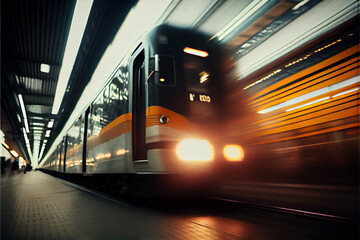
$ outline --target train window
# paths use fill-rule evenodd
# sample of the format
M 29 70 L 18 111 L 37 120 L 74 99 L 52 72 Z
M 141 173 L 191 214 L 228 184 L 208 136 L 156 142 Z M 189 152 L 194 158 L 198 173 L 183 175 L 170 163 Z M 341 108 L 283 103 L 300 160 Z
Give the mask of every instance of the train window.
M 94 135 L 98 135 L 100 131 L 103 127 L 103 121 L 100 119 L 103 119 L 104 105 L 104 99 L 103 94 L 100 94 L 97 98 L 92 105 L 90 118 L 89 125 L 89 129 L 91 132 L 89 136 Z
M 159 71 L 160 75 L 159 79 L 156 80 L 157 84 L 161 85 L 170 86 L 174 86 L 175 84 L 175 69 L 174 60 L 173 58 L 169 56 L 165 56 L 161 55 L 159 58 Z
M 114 120 L 118 117 L 128 112 L 128 82 L 125 76 L 125 72 L 123 70 L 119 69 L 111 81 L 109 87 L 109 100 L 106 104 L 105 110 L 108 112 L 107 116 L 108 120 L 106 121 L 111 122 Z
M 188 88 L 189 90 L 197 92 L 206 94 L 208 91 L 209 85 L 209 81 L 210 83 L 212 77 L 210 72 L 207 68 L 207 63 L 206 59 L 199 59 L 198 57 L 190 55 L 185 55 L 184 58 L 184 74 Z
M 106 86 L 102 93 L 103 95 L 102 115 L 100 119 L 101 124 L 102 126 L 103 127 L 109 124 L 110 123 L 109 118 L 109 113 L 110 115 L 109 108 L 109 101 L 110 103 L 109 94 L 109 86 Z
M 101 129 L 113 121 L 118 117 L 124 114 L 129 112 L 128 103 L 129 96 L 128 87 L 127 71 L 125 67 L 120 67 L 114 75 L 108 85 L 103 91 L 95 100 L 92 105 L 88 122 L 88 136 L 99 135 Z
M 215 108 L 213 104 L 213 94 L 211 94 L 210 88 L 211 82 L 213 77 L 208 64 L 208 59 L 198 57 L 193 55 L 186 54 L 183 56 L 184 64 L 184 76 L 187 88 L 189 92 L 189 99 L 191 103 L 189 106 L 190 113 L 190 117 L 194 120 L 201 120 L 205 119 L 209 120 L 210 118 L 215 116 Z
M 67 135 L 67 147 L 66 156 L 67 160 L 66 161 L 67 167 L 77 166 L 82 164 L 77 160 L 82 158 L 78 156 L 82 155 L 82 148 L 84 132 L 84 126 L 83 121 L 84 123 L 83 116 L 85 115 L 81 115 L 75 122 L 73 126 L 70 129 Z

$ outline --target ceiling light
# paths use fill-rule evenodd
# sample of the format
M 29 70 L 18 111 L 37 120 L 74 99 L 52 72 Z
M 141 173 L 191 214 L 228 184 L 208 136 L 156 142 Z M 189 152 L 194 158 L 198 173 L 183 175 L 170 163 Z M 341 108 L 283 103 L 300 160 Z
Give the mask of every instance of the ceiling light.
M 52 128 L 54 124 L 54 120 L 50 120 L 48 123 L 47 128 Z
M 299 3 L 292 8 L 292 10 L 296 10 L 300 8 L 302 6 L 306 4 L 309 0 L 303 0 L 303 1 Z
M 33 122 L 32 125 L 35 126 L 40 126 L 44 127 L 46 125 L 44 123 L 38 122 Z
M 4 142 L 2 142 L 2 144 L 5 148 L 9 149 L 9 146 Z
M 18 119 L 19 123 L 21 123 L 21 118 L 19 114 L 16 114 Z
M 42 63 L 40 67 L 40 71 L 45 73 L 49 73 L 50 71 L 50 65 L 46 64 L 44 64 Z
M 21 108 L 23 115 L 25 128 L 27 133 L 29 133 L 29 128 L 27 118 L 26 111 L 23 99 L 21 94 L 18 94 L 18 96 L 20 103 Z
M 10 152 L 16 159 L 19 155 L 18 154 L 15 150 L 11 150 Z
M 51 130 L 47 130 L 45 136 L 46 137 L 50 137 L 50 134 Z
M 93 1 L 91 0 L 78 0 L 75 7 L 71 25 L 63 59 L 55 94 L 54 102 L 52 110 L 52 114 L 57 114 L 59 110 L 72 70 L 81 42 L 85 29 L 90 12 Z

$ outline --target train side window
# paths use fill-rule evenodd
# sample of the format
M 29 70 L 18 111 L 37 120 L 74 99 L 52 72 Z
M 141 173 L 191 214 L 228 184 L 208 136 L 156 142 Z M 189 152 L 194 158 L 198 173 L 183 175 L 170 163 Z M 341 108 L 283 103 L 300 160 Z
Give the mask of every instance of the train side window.
M 97 98 L 92 105 L 91 112 L 89 127 L 90 130 L 91 128 L 91 132 L 89 136 L 92 135 L 98 135 L 103 127 L 102 125 L 102 121 L 104 109 L 103 110 L 104 101 L 103 94 L 100 94 Z
M 120 68 L 116 73 L 112 79 L 109 86 L 109 101 L 106 108 L 109 114 L 108 115 L 108 121 L 111 122 L 117 118 L 118 117 L 126 113 L 128 113 L 128 82 L 124 71 Z
M 115 74 L 110 82 L 98 96 L 93 103 L 91 107 L 90 114 L 88 122 L 88 136 L 99 135 L 102 128 L 103 128 L 118 117 L 124 114 L 129 112 L 128 101 L 129 97 L 128 86 L 128 81 L 126 73 L 126 68 L 120 67 L 118 71 Z
M 109 111 L 109 104 L 110 100 L 109 95 L 109 86 L 106 86 L 103 91 L 102 93 L 103 97 L 103 102 L 102 109 L 103 109 L 102 113 L 102 117 L 100 118 L 101 126 L 103 127 L 109 124 L 110 123 L 109 118 L 110 120 L 109 116 L 110 112 Z
M 174 60 L 173 58 L 169 56 L 165 56 L 161 55 L 158 60 L 159 66 L 159 71 L 160 75 L 159 79 L 156 80 L 157 84 L 161 85 L 170 86 L 175 86 L 175 67 Z
M 82 143 L 83 131 L 82 116 L 80 116 L 76 121 L 72 127 L 68 136 L 68 144 L 69 148 L 71 148 L 75 146 L 79 145 Z

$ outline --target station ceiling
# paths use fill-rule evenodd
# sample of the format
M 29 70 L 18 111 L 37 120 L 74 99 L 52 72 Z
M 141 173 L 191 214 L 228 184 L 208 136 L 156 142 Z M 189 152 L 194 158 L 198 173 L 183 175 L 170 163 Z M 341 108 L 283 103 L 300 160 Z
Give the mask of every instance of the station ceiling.
M 1 2 L 1 89 L 2 129 L 5 134 L 7 144 L 19 150 L 21 155 L 26 159 L 37 158 L 42 144 L 45 139 L 49 146 L 64 126 L 101 58 L 129 13 L 141 0 L 94 0 L 84 33 L 58 113 L 52 114 L 53 104 L 63 60 L 76 0 L 6 0 Z M 272 35 L 321 1 L 293 0 L 261 0 L 255 1 L 247 0 L 243 1 L 233 0 L 201 0 L 197 1 L 187 0 L 163 0 L 169 4 L 158 19 L 157 24 L 164 23 L 206 32 L 214 40 L 226 45 L 232 52 L 235 60 L 245 55 Z M 42 63 L 49 67 L 48 73 L 42 69 Z M 21 109 L 23 100 L 25 112 Z M 51 137 L 46 133 L 51 129 Z M 28 130 L 25 126 L 28 121 Z

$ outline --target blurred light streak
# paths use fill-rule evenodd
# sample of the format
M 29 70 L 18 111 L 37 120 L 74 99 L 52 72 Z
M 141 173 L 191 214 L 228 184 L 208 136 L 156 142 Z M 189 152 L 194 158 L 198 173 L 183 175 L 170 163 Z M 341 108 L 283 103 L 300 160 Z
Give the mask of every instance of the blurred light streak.
M 333 96 L 332 97 L 332 98 L 336 98 L 336 97 L 350 93 L 356 91 L 360 89 L 358 88 L 353 88 L 355 89 L 351 89 L 340 93 L 336 94 Z
M 120 156 L 118 155 L 124 155 L 129 152 L 129 150 L 121 149 L 119 149 L 116 153 L 116 155 Z
M 105 155 L 103 153 L 99 153 L 95 158 L 97 160 L 103 159 Z
M 278 69 L 273 72 L 262 78 L 263 79 L 258 80 L 255 82 L 243 88 L 245 90 L 256 85 L 257 84 L 258 84 L 268 79 L 278 73 L 282 71 L 282 69 Z
M 321 95 L 326 94 L 331 92 L 360 82 L 360 76 L 356 76 L 347 80 L 328 86 L 309 93 L 303 95 L 282 103 L 260 111 L 257 113 L 263 114 L 271 112 L 276 110 L 296 104 Z
M 291 108 L 285 111 L 287 112 L 300 108 L 314 104 L 320 102 L 330 99 L 330 97 L 326 97 L 316 100 L 310 102 L 293 108 Z

